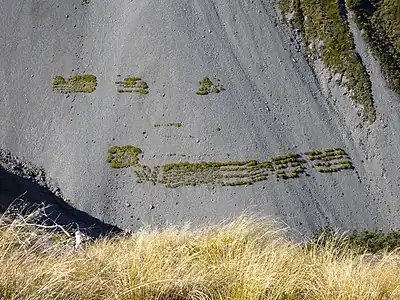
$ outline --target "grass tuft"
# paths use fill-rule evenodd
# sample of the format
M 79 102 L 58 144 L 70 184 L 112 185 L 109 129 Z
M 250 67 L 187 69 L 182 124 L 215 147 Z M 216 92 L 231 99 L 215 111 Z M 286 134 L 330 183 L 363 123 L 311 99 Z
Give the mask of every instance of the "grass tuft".
M 208 77 L 204 77 L 200 83 L 201 86 L 200 87 L 196 93 L 198 95 L 206 95 L 212 93 L 220 93 L 221 91 L 225 91 L 225 88 L 222 86 L 218 84 L 214 84 Z
M 56 76 L 53 81 L 53 90 L 57 92 L 64 93 L 91 93 L 96 90 L 97 85 L 97 81 L 96 76 L 89 74 L 83 74 L 81 75 L 75 75 L 67 79 L 61 76 Z
M 149 88 L 146 82 L 139 77 L 127 77 L 122 81 L 117 81 L 116 83 L 118 87 L 118 92 L 121 93 L 135 93 L 139 94 L 146 95 L 149 93 L 148 88 Z

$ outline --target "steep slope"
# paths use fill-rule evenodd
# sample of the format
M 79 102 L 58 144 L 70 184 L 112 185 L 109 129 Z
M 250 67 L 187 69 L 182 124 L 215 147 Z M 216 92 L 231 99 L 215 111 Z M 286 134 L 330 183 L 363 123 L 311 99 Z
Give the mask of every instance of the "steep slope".
M 276 3 L 268 1 L 213 0 L 173 1 L 48 1 L 44 2 L 0 0 L 2 14 L 0 40 L 0 146 L 46 169 L 47 174 L 58 183 L 63 193 L 76 207 L 105 221 L 126 228 L 135 228 L 143 222 L 157 224 L 190 220 L 197 223 L 236 215 L 247 209 L 277 217 L 306 233 L 328 224 L 344 228 L 399 227 L 399 174 L 394 163 L 399 155 L 399 114 L 397 98 L 373 79 L 377 98 L 382 90 L 393 99 L 390 111 L 377 103 L 378 121 L 371 126 L 365 125 L 342 91 L 334 86 L 325 91 L 300 51 L 300 47 L 275 14 Z M 355 169 L 331 174 L 319 173 L 310 169 L 309 175 L 290 180 L 277 180 L 273 178 L 250 185 L 232 187 L 209 184 L 185 187 L 169 188 L 159 184 L 138 183 L 131 169 L 112 169 L 107 162 L 107 150 L 114 145 L 136 145 L 143 151 L 140 160 L 149 167 L 174 162 L 265 160 L 270 156 L 331 148 L 343 148 L 351 158 Z M 98 85 L 94 93 L 66 95 L 52 91 L 53 78 L 58 75 L 66 77 L 84 73 L 97 75 Z M 140 76 L 149 86 L 149 95 L 118 93 L 115 82 L 128 76 Z M 199 81 L 206 76 L 218 78 L 226 90 L 220 93 L 198 96 Z M 153 126 L 178 121 L 184 126 Z M 380 119 L 390 125 L 382 128 Z

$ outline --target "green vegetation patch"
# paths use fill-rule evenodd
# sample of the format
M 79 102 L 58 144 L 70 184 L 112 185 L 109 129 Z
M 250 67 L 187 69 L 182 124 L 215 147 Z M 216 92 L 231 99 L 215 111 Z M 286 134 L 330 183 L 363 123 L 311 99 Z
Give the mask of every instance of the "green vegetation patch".
M 324 173 L 333 173 L 348 169 L 354 169 L 354 168 L 350 159 L 346 152 L 340 148 L 330 148 L 332 149 L 321 150 L 317 150 L 306 152 L 307 158 L 311 163 L 317 172 Z
M 55 76 L 53 83 L 53 90 L 57 92 L 64 93 L 91 93 L 96 90 L 97 85 L 97 81 L 96 76 L 89 74 L 84 74 L 80 75 L 75 75 L 71 77 L 66 79 L 61 76 Z
M 400 94 L 400 2 L 397 0 L 347 0 L 347 4 L 354 14 L 357 26 L 365 32 L 365 38 L 370 45 L 374 53 L 380 60 L 382 71 L 385 76 L 389 86 L 396 93 Z
M 284 155 L 271 157 L 264 161 L 251 160 L 239 161 L 207 162 L 178 162 L 166 164 L 152 168 L 148 166 L 140 164 L 138 156 L 142 151 L 134 146 L 113 146 L 108 152 L 108 161 L 113 168 L 123 168 L 135 166 L 134 172 L 137 178 L 138 183 L 150 182 L 154 184 L 162 184 L 169 188 L 173 188 L 187 186 L 194 186 L 204 184 L 215 184 L 223 186 L 228 186 L 251 185 L 257 182 L 267 180 L 271 175 L 275 174 L 277 179 L 290 179 L 299 178 L 302 174 L 306 173 L 307 168 L 310 164 L 318 172 L 324 173 L 335 172 L 353 168 L 352 164 L 344 150 L 339 148 L 313 151 L 302 154 L 288 153 Z M 176 156 L 176 154 L 169 154 L 169 156 Z
M 168 123 L 164 123 L 158 124 L 154 124 L 154 127 L 175 127 L 179 128 L 183 126 L 183 124 L 179 122 L 172 122 Z
M 321 56 L 323 60 L 330 70 L 343 76 L 342 84 L 348 88 L 351 92 L 350 96 L 354 102 L 362 105 L 364 109 L 364 118 L 372 123 L 376 120 L 376 110 L 374 104 L 370 78 L 361 59 L 355 49 L 355 45 L 352 37 L 344 11 L 343 3 L 336 0 L 328 0 L 324 1 L 314 0 L 280 0 L 280 7 L 284 14 L 290 15 L 293 26 L 302 31 L 309 54 L 313 57 Z
M 149 93 L 148 90 L 148 86 L 146 82 L 139 77 L 128 77 L 121 81 L 117 81 L 116 83 L 118 87 L 118 92 L 121 93 L 136 93 L 145 95 Z
M 214 84 L 208 77 L 204 77 L 200 83 L 201 86 L 200 87 L 196 93 L 198 95 L 206 95 L 210 93 L 220 93 L 221 91 L 225 91 L 225 89 L 222 85 L 216 84 Z
M 217 168 L 229 166 L 244 166 L 249 164 L 253 164 L 254 161 L 228 161 L 226 162 L 202 162 L 196 163 L 184 162 L 169 164 L 165 164 L 163 167 L 163 172 L 167 172 L 171 170 L 184 171 L 204 171 L 202 170 Z
M 110 163 L 112 168 L 124 168 L 137 165 L 139 162 L 139 154 L 143 152 L 137 147 L 131 145 L 127 145 L 125 146 L 114 146 L 109 149 L 108 152 L 107 162 Z

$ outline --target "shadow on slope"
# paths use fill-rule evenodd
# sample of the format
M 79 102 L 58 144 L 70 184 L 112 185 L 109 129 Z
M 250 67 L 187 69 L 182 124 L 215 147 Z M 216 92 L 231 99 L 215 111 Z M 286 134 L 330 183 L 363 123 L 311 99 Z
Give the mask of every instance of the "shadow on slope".
M 60 198 L 53 194 L 45 188 L 41 187 L 39 184 L 28 179 L 23 178 L 9 172 L 0 165 L 0 208 L 5 209 L 17 198 L 17 205 L 28 206 L 36 206 L 42 204 L 46 207 L 45 212 L 52 220 L 56 220 L 58 225 L 70 227 L 76 230 L 78 229 L 88 235 L 94 237 L 103 236 L 112 233 L 117 233 L 121 231 L 119 228 L 106 224 L 84 212 L 77 209 L 71 206 Z

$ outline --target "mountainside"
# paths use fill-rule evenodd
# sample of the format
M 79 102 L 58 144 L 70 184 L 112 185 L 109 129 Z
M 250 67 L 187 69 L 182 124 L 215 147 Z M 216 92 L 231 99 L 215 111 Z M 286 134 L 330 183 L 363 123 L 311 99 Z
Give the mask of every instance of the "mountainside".
M 376 121 L 370 124 L 363 120 L 361 106 L 354 107 L 347 91 L 336 84 L 337 75 L 329 73 L 320 60 L 310 66 L 299 36 L 289 28 L 276 11 L 278 5 L 274 1 L 208 0 L 178 1 L 23 1 L 0 0 L 1 19 L 0 50 L 0 147 L 43 168 L 73 206 L 108 223 L 124 228 L 137 228 L 142 222 L 156 224 L 186 222 L 202 223 L 237 215 L 247 209 L 276 217 L 305 233 L 330 224 L 344 229 L 400 227 L 399 213 L 400 177 L 396 162 L 400 154 L 400 97 L 387 88 L 379 67 L 355 25 L 351 26 L 355 47 L 371 80 L 371 87 L 376 113 Z M 308 152 L 335 148 L 335 152 Z M 83 77 L 68 78 L 79 74 L 95 75 Z M 135 146 L 110 150 L 114 146 Z M 325 167 L 331 158 L 335 164 Z M 292 154 L 297 162 L 287 160 Z M 290 154 L 285 158 L 275 156 Z M 180 162 L 200 164 L 176 164 Z

